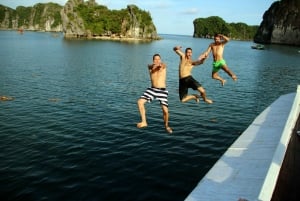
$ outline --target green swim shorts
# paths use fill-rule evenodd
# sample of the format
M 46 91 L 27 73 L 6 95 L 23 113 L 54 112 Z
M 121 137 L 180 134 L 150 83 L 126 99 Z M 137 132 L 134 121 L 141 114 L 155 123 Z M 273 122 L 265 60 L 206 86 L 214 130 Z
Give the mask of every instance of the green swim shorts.
M 217 61 L 213 62 L 213 72 L 218 72 L 221 68 L 222 66 L 226 65 L 226 61 L 224 59 Z

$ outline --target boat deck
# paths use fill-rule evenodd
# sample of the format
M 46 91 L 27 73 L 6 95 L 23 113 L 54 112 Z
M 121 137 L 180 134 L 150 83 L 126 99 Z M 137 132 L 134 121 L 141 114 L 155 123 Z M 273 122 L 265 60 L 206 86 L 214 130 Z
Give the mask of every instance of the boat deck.
M 300 190 L 299 192 L 300 181 L 300 134 L 297 134 L 297 132 L 300 132 L 300 116 L 299 114 L 298 119 L 296 125 L 291 136 L 291 137 L 285 157 L 282 165 L 275 189 L 271 200 L 274 201 L 280 201 L 284 200 L 293 201 L 299 201 L 300 199 Z
M 231 201 L 245 200 L 250 201 L 291 200 L 279 198 L 290 190 L 283 192 L 280 185 L 285 185 L 290 182 L 284 177 L 291 172 L 296 172 L 292 179 L 300 178 L 300 171 L 299 167 L 300 161 L 300 157 L 297 158 L 297 153 L 300 151 L 299 144 L 299 136 L 295 133 L 298 128 L 295 127 L 297 121 L 297 126 L 299 126 L 300 96 L 300 86 L 298 86 L 297 93 L 293 93 L 281 96 L 261 113 L 257 117 L 252 123 L 228 149 L 198 184 L 185 200 L 188 201 L 222 201 L 226 200 Z M 299 183 L 292 183 L 290 188 L 296 192 L 289 196 L 297 197 L 298 193 L 296 187 Z M 298 143 L 293 146 L 292 151 L 287 151 L 290 140 Z M 292 158 L 293 165 L 289 162 Z M 294 167 L 297 171 L 290 169 Z M 277 184 L 277 177 L 279 182 Z

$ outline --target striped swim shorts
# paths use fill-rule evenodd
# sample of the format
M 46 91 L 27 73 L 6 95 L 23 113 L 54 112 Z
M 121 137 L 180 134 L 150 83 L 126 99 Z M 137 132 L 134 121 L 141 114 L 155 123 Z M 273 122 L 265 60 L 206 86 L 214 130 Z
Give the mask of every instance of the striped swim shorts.
M 168 91 L 164 88 L 159 88 L 149 87 L 143 94 L 140 98 L 146 99 L 149 102 L 153 102 L 151 101 L 155 100 L 155 99 L 160 101 L 160 104 L 164 105 L 168 107 Z

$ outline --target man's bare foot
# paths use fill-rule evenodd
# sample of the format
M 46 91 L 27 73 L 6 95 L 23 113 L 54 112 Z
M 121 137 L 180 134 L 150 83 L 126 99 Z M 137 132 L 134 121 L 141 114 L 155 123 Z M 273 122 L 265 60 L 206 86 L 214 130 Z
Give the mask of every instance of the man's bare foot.
M 172 127 L 166 126 L 166 131 L 171 134 L 173 132 L 171 128 Z
M 205 100 L 204 98 L 204 102 L 209 103 L 207 104 L 212 104 L 214 102 L 211 100 L 206 98 Z
M 195 98 L 196 103 L 199 103 L 200 102 L 199 97 L 201 97 L 197 94 L 192 94 L 196 97 Z
M 227 81 L 223 79 L 222 81 L 221 79 L 221 85 L 224 86 L 226 82 Z
M 237 80 L 237 76 L 235 75 L 233 75 L 232 78 L 235 82 Z
M 137 128 L 142 128 L 147 127 L 147 123 L 143 122 L 141 122 L 137 124 Z

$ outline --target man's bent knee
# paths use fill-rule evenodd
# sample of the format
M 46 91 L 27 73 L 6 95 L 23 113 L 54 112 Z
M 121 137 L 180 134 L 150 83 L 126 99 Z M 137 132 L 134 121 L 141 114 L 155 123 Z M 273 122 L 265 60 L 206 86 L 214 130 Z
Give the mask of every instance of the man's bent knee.
M 142 105 L 147 101 L 145 99 L 141 98 L 139 99 L 138 99 L 137 103 L 138 105 Z

